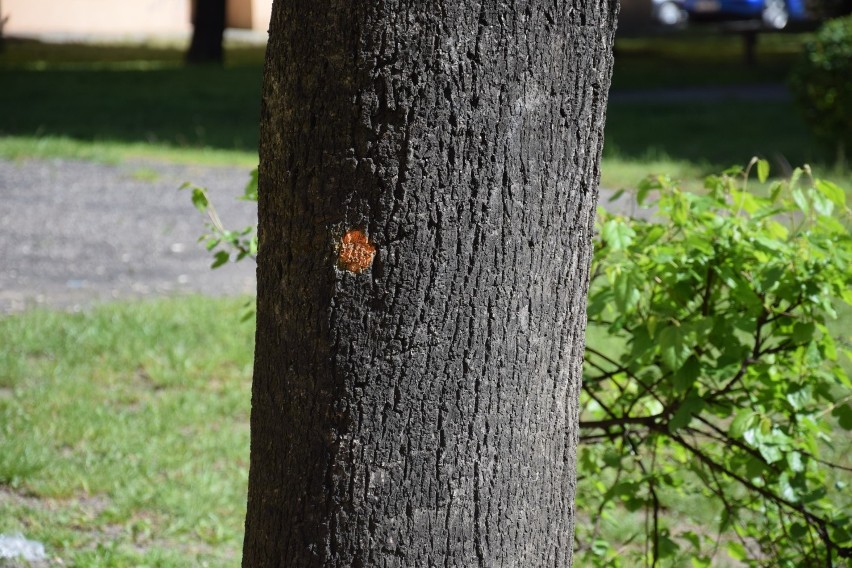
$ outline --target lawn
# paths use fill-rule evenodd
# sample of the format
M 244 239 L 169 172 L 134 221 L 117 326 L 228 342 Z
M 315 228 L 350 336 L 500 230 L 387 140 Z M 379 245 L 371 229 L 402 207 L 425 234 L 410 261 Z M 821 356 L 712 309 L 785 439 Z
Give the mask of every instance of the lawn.
M 735 35 L 719 36 L 707 33 L 649 38 L 626 38 L 617 40 L 612 89 L 613 96 L 608 106 L 601 184 L 607 187 L 630 187 L 650 171 L 695 180 L 733 165 L 744 165 L 753 155 L 769 159 L 776 174 L 788 174 L 791 168 L 808 162 L 822 175 L 836 179 L 848 187 L 849 173 L 833 171 L 833 151 L 820 147 L 815 141 L 790 97 L 774 97 L 770 100 L 729 98 L 688 100 L 653 99 L 653 92 L 669 89 L 685 90 L 734 85 L 784 87 L 808 34 L 770 34 L 759 36 L 755 64 L 749 65 L 744 61 L 741 38 Z M 618 93 L 646 92 L 641 102 L 619 99 Z
M 38 310 L 0 318 L 0 441 L 0 534 L 20 533 L 45 544 L 49 556 L 71 566 L 99 567 L 156 566 L 160 568 L 194 566 L 226 567 L 239 565 L 243 526 L 249 443 L 248 426 L 254 321 L 242 321 L 245 300 L 185 297 L 136 303 L 111 303 L 77 314 Z M 617 547 L 642 547 L 643 513 L 622 511 L 601 517 L 601 536 Z M 697 496 L 683 503 L 674 495 L 665 499 L 675 507 L 668 512 L 675 527 L 698 517 L 714 528 L 720 512 Z M 609 337 L 599 329 L 588 338 L 590 345 L 608 344 Z M 603 480 L 588 479 L 580 485 L 587 491 Z M 591 511 L 580 512 L 580 523 L 591 523 Z M 715 566 L 729 566 L 722 551 Z
M 9 40 L 5 53 L 0 53 L 0 77 L 4 86 L 0 93 L 0 106 L 14 111 L 0 115 L 0 156 L 13 157 L 40 156 L 65 156 L 104 160 L 118 160 L 128 157 L 146 157 L 198 163 L 256 164 L 263 48 L 250 46 L 230 46 L 225 67 L 185 67 L 181 61 L 182 53 L 177 47 L 64 45 Z
M 676 34 L 647 38 L 618 38 L 615 47 L 616 66 L 612 86 L 614 90 L 677 88 L 687 86 L 709 86 L 747 84 L 774 84 L 783 83 L 809 34 L 765 34 L 759 36 L 755 64 L 749 65 L 744 61 L 742 38 L 738 35 L 721 36 L 709 32 L 691 31 L 687 34 Z
M 248 424 L 251 357 L 253 353 L 253 323 L 242 322 L 243 299 L 210 299 L 194 297 L 137 304 L 108 304 L 81 315 L 39 311 L 0 318 L 0 489 L 0 534 L 22 533 L 45 544 L 51 557 L 61 558 L 65 565 L 93 567 L 158 566 L 234 566 L 239 563 L 248 465 Z
M 263 47 L 230 44 L 224 67 L 183 67 L 178 46 L 106 46 L 45 44 L 31 41 L 10 40 L 0 58 L 0 107 L 15 110 L 0 115 L 0 157 L 65 156 L 117 161 L 132 156 L 204 163 L 224 163 L 250 166 L 256 164 Z M 692 179 L 748 160 L 755 154 L 775 162 L 778 173 L 807 161 L 825 172 L 832 155 L 816 145 L 791 100 L 756 101 L 752 100 L 654 101 L 652 96 L 641 103 L 615 99 L 609 104 L 602 174 L 604 187 L 630 186 L 649 172 L 664 172 Z M 652 39 L 625 39 L 617 41 L 613 93 L 702 86 L 713 84 L 784 84 L 805 35 L 763 36 L 758 45 L 756 65 L 744 64 L 739 37 L 699 35 Z

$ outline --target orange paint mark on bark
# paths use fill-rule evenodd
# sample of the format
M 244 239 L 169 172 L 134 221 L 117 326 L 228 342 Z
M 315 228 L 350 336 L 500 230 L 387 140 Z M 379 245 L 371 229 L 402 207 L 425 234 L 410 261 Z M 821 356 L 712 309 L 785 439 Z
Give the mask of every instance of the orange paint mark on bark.
M 360 230 L 354 229 L 349 231 L 343 236 L 341 240 L 338 260 L 341 267 L 351 272 L 358 273 L 370 267 L 376 254 L 376 247 L 370 242 L 365 234 Z

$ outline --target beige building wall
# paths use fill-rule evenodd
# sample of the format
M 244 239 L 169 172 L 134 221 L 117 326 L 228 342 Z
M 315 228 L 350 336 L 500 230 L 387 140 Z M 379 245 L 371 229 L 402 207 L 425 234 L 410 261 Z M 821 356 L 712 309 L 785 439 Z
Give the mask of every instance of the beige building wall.
M 9 18 L 3 30 L 5 35 L 20 35 L 57 34 L 114 36 L 133 35 L 166 35 L 187 34 L 191 32 L 191 0 L 0 0 L 1 17 Z M 272 0 L 228 0 L 228 26 L 264 32 L 268 29 Z
M 271 8 L 272 0 L 228 0 L 227 5 L 227 26 L 231 28 L 246 29 L 263 32 L 268 30 L 271 12 Z
M 256 31 L 267 32 L 269 27 L 272 5 L 272 0 L 251 0 L 253 6 L 252 29 Z
M 241 1 L 235 1 L 231 0 L 226 3 L 226 27 L 242 29 L 252 29 L 253 25 L 253 15 L 254 9 L 253 4 L 253 0 Z

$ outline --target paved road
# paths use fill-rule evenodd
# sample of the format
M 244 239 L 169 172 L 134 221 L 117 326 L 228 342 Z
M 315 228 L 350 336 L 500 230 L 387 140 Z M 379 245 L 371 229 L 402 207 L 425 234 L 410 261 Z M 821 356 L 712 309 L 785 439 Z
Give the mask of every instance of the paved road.
M 210 271 L 210 255 L 196 242 L 203 229 L 203 216 L 192 207 L 188 193 L 176 190 L 186 180 L 208 187 L 225 226 L 240 227 L 253 223 L 255 205 L 237 200 L 248 179 L 249 168 L 188 166 L 158 163 L 126 162 L 116 166 L 76 160 L 0 160 L 0 313 L 20 311 L 36 304 L 75 310 L 97 301 L 195 292 L 216 295 L 246 294 L 254 290 L 254 263 L 247 261 Z

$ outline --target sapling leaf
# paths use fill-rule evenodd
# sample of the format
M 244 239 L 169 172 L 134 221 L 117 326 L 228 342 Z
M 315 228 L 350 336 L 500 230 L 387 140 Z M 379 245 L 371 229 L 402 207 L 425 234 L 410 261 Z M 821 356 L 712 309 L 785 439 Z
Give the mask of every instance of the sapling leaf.
M 772 203 L 776 203 L 780 194 L 784 187 L 783 183 L 778 181 L 774 181 L 770 186 L 770 200 Z
M 201 212 L 205 214 L 209 206 L 209 201 L 205 190 L 201 188 L 195 187 L 192 190 L 191 198 L 193 205 Z
M 689 425 L 693 417 L 701 411 L 705 405 L 705 400 L 693 392 L 684 399 L 669 421 L 668 425 L 669 431 L 674 432 Z
M 790 390 L 786 396 L 787 401 L 788 401 L 793 409 L 797 411 L 807 407 L 813 400 L 813 391 L 809 385 L 804 385 L 804 386 Z
M 689 348 L 684 344 L 683 337 L 683 331 L 679 326 L 671 325 L 664 328 L 658 333 L 657 338 L 662 359 L 664 363 L 670 370 L 675 371 L 682 366 L 689 354 Z
M 837 420 L 838 425 L 845 430 L 852 430 L 852 407 L 849 403 L 836 406 L 831 413 Z
M 816 330 L 816 325 L 812 322 L 796 322 L 793 326 L 791 338 L 796 344 L 806 343 L 812 339 Z
M 766 159 L 761 159 L 757 161 L 757 173 L 758 179 L 760 183 L 765 183 L 768 178 L 769 173 L 770 169 L 769 163 Z
M 658 541 L 658 553 L 660 558 L 666 558 L 675 555 L 680 548 L 680 545 L 675 541 L 668 537 L 668 536 L 664 534 L 659 536 Z
M 797 492 L 791 483 L 789 477 L 785 471 L 781 476 L 779 480 L 779 484 L 781 491 L 781 495 L 788 501 L 792 502 L 796 502 L 799 500 L 799 496 Z
M 636 200 L 639 205 L 644 205 L 649 192 L 661 189 L 661 185 L 658 177 L 654 176 L 648 176 L 639 182 L 637 189 L 637 195 Z
M 615 283 L 613 290 L 617 308 L 622 312 L 626 312 L 634 307 L 641 297 L 637 280 L 633 272 L 628 272 L 616 277 Z
M 726 546 L 728 555 L 735 560 L 741 561 L 745 560 L 749 557 L 748 553 L 745 548 L 740 542 L 734 541 L 729 541 Z
M 731 423 L 728 429 L 728 434 L 734 438 L 741 438 L 744 432 L 753 426 L 757 415 L 752 409 L 743 409 L 737 413 L 734 419 Z
M 601 231 L 601 235 L 604 241 L 614 250 L 621 250 L 625 249 L 631 244 L 636 233 L 626 222 L 617 219 L 613 219 L 604 224 Z
M 815 188 L 823 195 L 840 208 L 845 207 L 846 201 L 846 195 L 843 189 L 831 182 L 826 180 L 818 179 L 814 181 Z
M 789 234 L 787 227 L 777 221 L 771 220 L 764 225 L 768 238 L 782 242 L 786 240 Z
M 244 194 L 241 198 L 242 200 L 258 202 L 258 168 L 254 168 L 250 174 L 250 179 L 244 189 Z
M 618 190 L 607 200 L 610 202 L 616 201 L 618 199 L 626 192 L 623 188 Z
M 787 453 L 786 458 L 787 463 L 790 469 L 795 472 L 800 472 L 804 471 L 804 464 L 802 460 L 802 456 L 800 452 L 794 451 Z
M 811 199 L 815 212 L 819 214 L 827 217 L 832 214 L 834 207 L 833 201 L 820 192 L 810 192 Z
M 791 193 L 791 195 L 799 210 L 806 214 L 810 211 L 808 201 L 803 191 L 799 188 L 795 188 Z
M 689 206 L 687 200 L 683 194 L 679 192 L 673 194 L 674 199 L 672 203 L 671 212 L 671 218 L 675 225 L 680 226 L 684 225 L 687 222 L 689 213 Z
M 225 264 L 229 261 L 230 256 L 228 252 L 224 251 L 218 251 L 214 256 L 214 260 L 212 264 L 211 263 L 211 268 L 215 269 Z
M 694 383 L 701 375 L 702 367 L 696 356 L 692 355 L 687 358 L 685 362 L 673 376 L 673 384 L 677 392 L 684 393 L 693 387 Z

